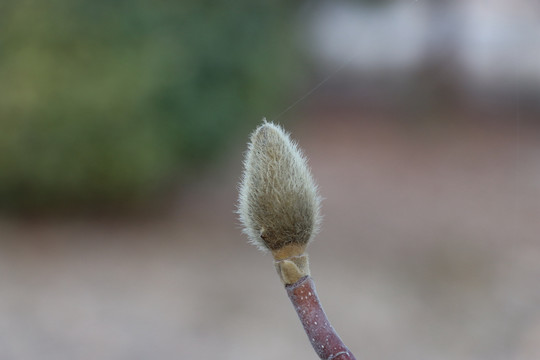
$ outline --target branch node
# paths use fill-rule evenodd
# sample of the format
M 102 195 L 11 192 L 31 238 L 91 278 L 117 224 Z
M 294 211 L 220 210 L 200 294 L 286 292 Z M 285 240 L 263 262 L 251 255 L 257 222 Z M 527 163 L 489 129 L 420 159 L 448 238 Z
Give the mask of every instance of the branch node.
M 293 284 L 297 282 L 302 278 L 310 275 L 309 262 L 307 254 L 303 254 L 303 255 L 291 257 L 287 259 L 280 260 L 275 262 L 276 269 L 281 280 L 285 285 L 289 285 Z

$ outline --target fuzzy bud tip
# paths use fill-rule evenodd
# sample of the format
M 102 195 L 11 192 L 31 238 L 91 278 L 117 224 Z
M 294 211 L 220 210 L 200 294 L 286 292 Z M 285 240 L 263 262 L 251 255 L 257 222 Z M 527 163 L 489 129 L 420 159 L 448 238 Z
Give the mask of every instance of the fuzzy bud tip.
M 239 218 L 250 241 L 263 251 L 270 250 L 274 255 L 283 254 L 285 249 L 291 249 L 289 256 L 299 255 L 318 231 L 321 219 L 319 214 L 320 200 L 317 187 L 312 177 L 305 158 L 296 144 L 292 141 L 287 133 L 279 126 L 264 120 L 263 124 L 258 127 L 251 136 L 244 163 L 244 171 L 240 186 L 238 206 Z

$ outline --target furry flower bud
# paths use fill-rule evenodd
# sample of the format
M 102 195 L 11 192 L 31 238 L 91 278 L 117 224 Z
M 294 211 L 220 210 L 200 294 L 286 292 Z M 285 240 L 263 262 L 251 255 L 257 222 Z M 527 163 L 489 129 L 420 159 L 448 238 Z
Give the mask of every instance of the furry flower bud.
M 238 210 L 240 219 L 251 242 L 263 251 L 269 250 L 273 252 L 274 256 L 284 258 L 301 254 L 318 230 L 321 218 L 319 214 L 320 202 L 317 187 L 312 177 L 305 158 L 298 147 L 281 127 L 265 121 L 252 133 L 244 164 L 244 171 L 240 187 Z M 294 248 L 294 251 L 287 251 L 285 255 L 276 256 L 283 248 Z

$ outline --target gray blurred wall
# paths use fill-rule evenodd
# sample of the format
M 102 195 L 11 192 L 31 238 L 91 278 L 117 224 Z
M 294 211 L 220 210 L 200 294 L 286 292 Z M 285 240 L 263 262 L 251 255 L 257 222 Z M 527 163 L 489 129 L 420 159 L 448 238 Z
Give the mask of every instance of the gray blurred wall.
M 414 71 L 426 64 L 437 62 L 441 68 L 455 70 L 459 75 L 457 81 L 466 89 L 495 89 L 519 87 L 527 91 L 540 90 L 540 2 L 533 0 L 503 0 L 497 1 L 475 0 L 435 1 L 419 0 L 400 0 L 366 4 L 361 2 L 335 1 L 318 5 L 305 14 L 308 50 L 312 55 L 316 64 L 324 71 L 338 67 L 349 60 L 348 70 L 361 74 L 382 73 L 397 75 Z

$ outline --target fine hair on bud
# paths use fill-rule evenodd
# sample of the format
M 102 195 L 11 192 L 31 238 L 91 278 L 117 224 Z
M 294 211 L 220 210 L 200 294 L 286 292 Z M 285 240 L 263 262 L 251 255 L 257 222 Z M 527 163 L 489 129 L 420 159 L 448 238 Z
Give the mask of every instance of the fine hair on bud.
M 287 133 L 279 126 L 265 121 L 256 129 L 251 136 L 244 163 L 244 171 L 240 186 L 238 209 L 239 216 L 250 242 L 262 250 L 276 251 L 287 245 L 296 245 L 304 248 L 318 231 L 321 219 L 319 213 L 321 199 L 305 158 L 296 144 L 292 141 Z

